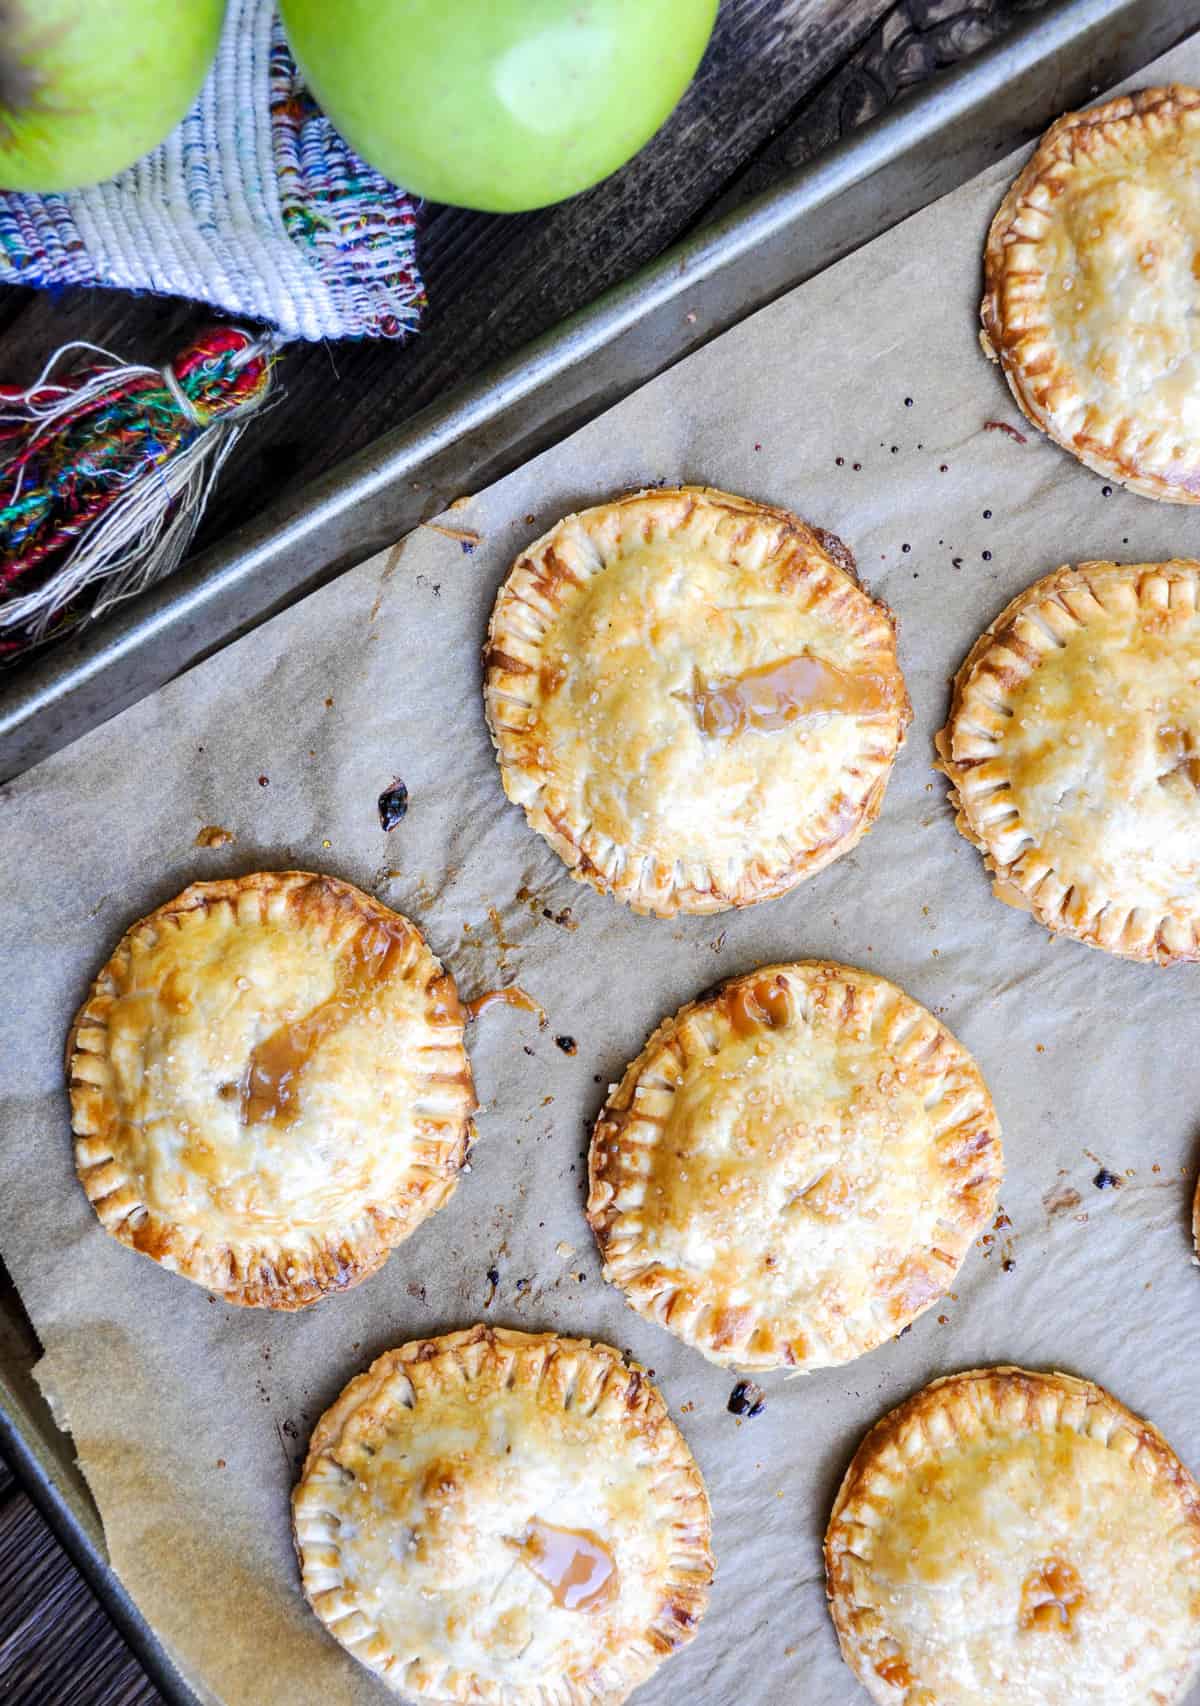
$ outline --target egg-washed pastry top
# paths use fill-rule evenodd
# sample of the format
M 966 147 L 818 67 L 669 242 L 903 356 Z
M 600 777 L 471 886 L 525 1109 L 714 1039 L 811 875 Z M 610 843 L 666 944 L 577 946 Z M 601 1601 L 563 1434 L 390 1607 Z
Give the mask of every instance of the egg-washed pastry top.
M 708 1501 L 699 1469 L 646 1374 L 605 1344 L 480 1326 L 389 1351 L 350 1384 L 317 1424 L 292 1507 L 305 1594 L 332 1634 L 401 1696 L 482 1706 L 614 1706 L 695 1633 L 713 1572 Z
M 506 792 L 579 878 L 647 913 L 710 912 L 779 895 L 854 845 L 874 820 L 910 715 L 889 613 L 858 586 L 846 547 L 784 511 L 704 487 L 643 491 L 569 516 L 518 557 L 496 599 L 485 656 L 485 703 Z
M 930 1013 L 885 979 L 827 961 L 769 966 L 730 982 L 661 1024 L 603 1108 L 591 1142 L 588 1214 L 603 1257 L 605 1277 L 622 1288 L 632 1306 L 720 1364 L 807 1369 L 848 1361 L 894 1336 L 945 1292 L 993 1209 L 1003 1165 L 999 1126 L 986 1086 L 971 1056 Z
M 294 1309 L 364 1279 L 454 1188 L 467 1144 L 474 1098 L 455 986 L 411 923 L 344 881 L 304 872 L 262 872 L 238 878 L 198 883 L 130 928 L 100 972 L 76 1018 L 67 1049 L 78 1175 L 104 1227 L 118 1239 L 235 1303 Z
M 982 315 L 986 350 L 999 360 L 1017 402 L 1032 422 L 1092 469 L 1150 497 L 1186 504 L 1200 500 L 1200 90 L 1175 85 L 1119 96 L 1087 111 L 1065 115 L 1049 129 L 997 212 L 987 240 Z
M 1000 897 L 1029 910 L 1047 927 L 1123 956 L 1166 963 L 1200 958 L 1200 657 L 1199 562 L 1122 565 L 1098 561 L 1060 569 L 1025 591 L 1006 608 L 976 644 L 956 678 L 949 722 L 937 739 L 943 767 L 952 781 L 958 828 L 983 851 Z
M 845 1660 L 879 1706 L 1168 1706 L 1181 1700 L 1200 1663 L 1200 1490 L 1160 1434 L 1090 1381 L 996 1367 L 953 1375 L 918 1393 L 878 1423 L 859 1448 L 838 1495 L 824 1544 L 831 1611 Z

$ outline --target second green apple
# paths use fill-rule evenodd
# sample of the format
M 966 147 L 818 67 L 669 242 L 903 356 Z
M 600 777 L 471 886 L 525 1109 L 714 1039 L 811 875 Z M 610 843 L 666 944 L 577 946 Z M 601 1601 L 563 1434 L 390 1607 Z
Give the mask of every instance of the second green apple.
M 389 178 L 426 198 L 490 211 L 509 212 L 539 207 L 575 194 L 616 170 L 650 138 L 675 106 L 700 62 L 715 19 L 718 0 L 338 0 L 281 0 L 290 46 L 312 91 L 337 129 L 364 159 Z

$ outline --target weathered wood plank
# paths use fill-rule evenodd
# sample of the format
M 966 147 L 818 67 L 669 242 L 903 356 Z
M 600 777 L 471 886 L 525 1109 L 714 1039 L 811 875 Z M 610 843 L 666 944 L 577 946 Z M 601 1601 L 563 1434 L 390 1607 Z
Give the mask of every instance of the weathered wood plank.
M 106 1614 L 67 1561 L 26 1496 L 18 1492 L 0 1504 L 0 1700 L 24 1706 L 157 1706 L 162 1699 L 143 1673 Z
M 705 220 L 730 185 L 742 196 L 773 181 L 876 113 L 920 80 L 997 37 L 1047 0 L 849 0 L 725 0 L 710 50 L 694 84 L 659 136 L 616 177 L 557 209 L 509 218 L 432 207 L 426 214 L 420 251 L 431 298 L 425 332 L 404 351 L 357 347 L 289 354 L 288 401 L 239 450 L 201 544 L 226 532 L 230 516 L 247 517 L 280 491 L 295 488 L 556 322 Z M 305 422 L 319 414 L 324 436 L 305 433 Z
M 1044 0 L 899 0 L 873 29 L 857 51 L 818 90 L 795 121 L 774 137 L 755 159 L 733 177 L 718 200 L 721 212 L 797 169 L 852 130 L 878 116 L 899 97 L 934 75 L 991 45 L 1049 3 Z
M 480 232 L 474 283 L 437 321 L 442 337 L 429 339 L 408 364 L 409 400 L 417 406 L 432 399 L 447 384 L 522 343 L 658 253 L 696 220 L 720 184 L 795 112 L 809 92 L 851 51 L 887 10 L 888 0 L 847 0 L 835 7 L 821 0 L 741 0 L 724 8 L 711 45 L 692 87 L 654 141 L 622 171 L 584 195 L 511 226 L 491 223 Z M 440 223 L 462 228 L 461 214 L 436 214 L 425 236 L 431 295 L 438 301 Z
M 759 188 L 871 115 L 929 71 L 971 50 L 1044 0 L 908 0 L 889 9 L 885 0 L 725 0 L 711 47 L 696 81 L 661 133 L 629 166 L 596 189 L 556 209 L 510 218 L 430 206 L 424 216 L 421 253 L 431 298 L 425 332 L 406 348 L 374 344 L 291 348 L 284 363 L 285 400 L 248 434 L 224 474 L 198 543 L 211 543 L 280 494 L 297 488 L 572 310 L 692 228 L 731 183 L 739 195 Z M 192 305 L 103 291 L 71 291 L 59 297 L 12 291 L 0 294 L 0 380 L 28 377 L 62 340 L 84 336 L 137 360 L 164 361 L 207 316 Z M 866 50 L 846 56 L 867 37 Z
M 351 345 L 291 349 L 285 363 L 287 398 L 244 439 L 225 474 L 201 538 L 206 543 L 257 512 L 269 499 L 310 479 L 499 355 L 514 349 L 686 231 L 717 191 L 886 12 L 889 0 L 725 0 L 702 70 L 667 125 L 630 165 L 598 188 L 560 207 L 511 219 L 429 207 L 425 215 L 421 253 L 432 299 L 425 332 L 409 346 Z M 206 316 L 183 305 L 93 291 L 64 293 L 56 300 L 27 292 L 20 311 L 0 333 L 0 381 L 28 375 L 65 339 L 85 336 L 138 360 L 163 361 Z
M 258 512 L 271 498 L 297 488 L 563 316 L 696 225 L 726 191 L 746 195 L 802 162 L 938 67 L 970 52 L 1046 0 L 906 0 L 889 8 L 885 0 L 725 0 L 710 50 L 694 84 L 659 136 L 616 177 L 557 209 L 509 218 L 430 206 L 425 212 L 420 251 L 432 299 L 424 333 L 409 346 L 367 345 L 292 347 L 283 366 L 287 397 L 245 438 L 224 474 L 198 543 L 207 544 Z M 60 342 L 83 336 L 136 360 L 165 361 L 208 316 L 192 305 L 107 291 L 72 291 L 55 298 L 37 292 L 0 292 L 0 381 L 28 377 Z

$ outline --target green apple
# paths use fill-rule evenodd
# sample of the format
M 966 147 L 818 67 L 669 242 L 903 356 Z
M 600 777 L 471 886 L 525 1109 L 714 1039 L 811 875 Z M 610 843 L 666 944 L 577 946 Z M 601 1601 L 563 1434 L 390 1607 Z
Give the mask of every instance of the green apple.
M 198 93 L 216 51 L 226 0 L 0 0 L 0 189 L 46 192 L 78 188 L 111 177 L 160 143 L 184 115 Z
M 672 111 L 699 63 L 715 20 L 716 0 L 329 0 L 280 0 L 285 29 L 302 72 L 331 121 L 360 155 L 384 175 L 426 198 L 505 213 L 539 207 L 572 195 L 613 172 L 644 144 Z

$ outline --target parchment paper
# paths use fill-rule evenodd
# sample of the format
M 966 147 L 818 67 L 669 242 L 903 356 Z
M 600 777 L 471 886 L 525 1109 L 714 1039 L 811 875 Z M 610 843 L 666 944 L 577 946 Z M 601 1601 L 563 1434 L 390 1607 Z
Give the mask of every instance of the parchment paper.
M 1112 491 L 1031 430 L 1024 445 L 984 423 L 1024 424 L 976 343 L 979 256 L 987 221 L 1017 164 L 1012 159 L 730 332 L 561 445 L 443 519 L 481 535 L 475 551 L 428 528 L 336 582 L 12 785 L 3 801 L 4 1123 L 0 1171 L 2 1249 L 46 1349 L 39 1375 L 74 1437 L 121 1576 L 189 1678 L 225 1706 L 365 1706 L 385 1693 L 325 1635 L 302 1601 L 289 1535 L 288 1493 L 311 1423 L 349 1378 L 385 1347 L 479 1319 L 591 1335 L 628 1348 L 654 1371 L 705 1472 L 714 1509 L 718 1578 L 700 1634 L 638 1697 L 645 1703 L 835 1706 L 865 1698 L 839 1659 L 825 1607 L 818 1549 L 835 1486 L 862 1434 L 881 1413 L 937 1374 L 1000 1360 L 1083 1373 L 1156 1422 L 1193 1469 L 1200 1469 L 1200 1275 L 1190 1261 L 1189 1204 L 1196 1158 L 1200 970 L 1138 967 L 1047 935 L 992 897 L 979 856 L 956 834 L 930 751 L 952 674 L 980 629 L 1021 587 L 1068 559 L 1152 560 L 1200 552 L 1200 514 Z M 515 552 L 568 510 L 657 479 L 703 481 L 793 507 L 851 543 L 868 584 L 895 607 L 916 719 L 875 829 L 857 850 L 783 900 L 711 919 L 643 920 L 576 884 L 503 797 L 480 706 L 479 647 L 495 590 Z M 102 1233 L 74 1178 L 60 1053 L 69 1020 L 93 972 L 131 921 L 197 878 L 286 865 L 340 873 L 417 920 L 468 996 L 515 978 L 545 1004 L 551 1022 L 493 1007 L 469 1037 L 482 1105 L 473 1167 L 452 1199 L 365 1286 L 296 1317 L 231 1309 Z M 633 1314 L 602 1281 L 583 1213 L 586 1134 L 605 1092 L 658 1019 L 716 980 L 766 961 L 824 955 L 884 972 L 943 1017 L 981 1062 L 1005 1125 L 1007 1229 L 970 1255 L 953 1294 L 901 1339 L 840 1370 L 769 1380 L 765 1413 L 741 1423 L 725 1410 L 733 1378 Z M 375 799 L 397 774 L 412 792 L 408 817 L 383 835 Z M 1192 41 L 1137 80 L 1200 79 L 1200 42 Z M 237 842 L 217 851 L 193 846 L 202 825 L 230 828 Z M 1103 1191 L 1092 1183 L 1102 1164 L 1123 1182 Z

